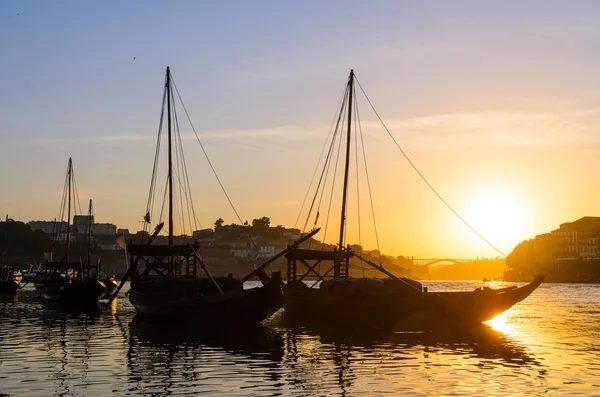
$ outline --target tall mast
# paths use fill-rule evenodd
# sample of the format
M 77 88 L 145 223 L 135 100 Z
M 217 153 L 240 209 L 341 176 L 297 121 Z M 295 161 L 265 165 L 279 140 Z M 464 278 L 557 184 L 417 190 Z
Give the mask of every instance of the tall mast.
M 170 257 L 168 273 L 172 275 L 174 270 L 173 265 L 174 256 L 173 253 L 173 209 L 172 196 L 173 198 L 172 189 L 172 142 L 171 109 L 170 69 L 167 65 L 166 78 L 167 104 L 168 116 L 168 175 L 169 197 L 169 238 L 168 238 Z
M 72 172 L 72 158 L 70 157 L 69 159 L 67 177 L 68 175 L 68 206 L 67 229 L 67 248 L 66 263 L 69 264 L 70 246 L 70 229 L 71 207 L 71 194 Z
M 0 268 L 4 267 L 5 256 L 7 240 L 8 230 L 8 215 L 6 215 L 6 220 L 4 226 L 4 234 L 3 245 L 2 254 L 0 262 Z
M 88 270 L 91 263 L 91 248 L 92 228 L 93 221 L 92 218 L 92 202 L 91 198 L 89 202 L 88 223 L 88 251 L 87 260 Z
M 348 84 L 348 89 L 349 93 L 348 98 L 348 108 L 347 131 L 346 154 L 345 169 L 343 191 L 341 215 L 341 221 L 339 243 L 340 251 L 343 247 L 346 215 L 346 205 L 348 181 L 350 155 L 351 133 L 352 111 L 353 94 L 354 84 L 354 72 L 351 68 Z

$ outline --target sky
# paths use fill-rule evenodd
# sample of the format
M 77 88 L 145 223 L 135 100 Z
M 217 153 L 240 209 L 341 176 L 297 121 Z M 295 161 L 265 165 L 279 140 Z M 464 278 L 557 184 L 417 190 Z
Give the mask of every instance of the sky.
M 303 227 L 305 215 L 299 213 L 351 68 L 392 136 L 385 131 L 363 96 L 359 105 L 373 205 L 361 210 L 360 235 L 350 205 L 347 240 L 387 254 L 431 258 L 497 257 L 508 253 L 520 242 L 585 216 L 599 216 L 600 124 L 600 3 L 593 1 L 259 1 L 151 1 L 51 1 L 0 1 L 0 72 L 3 78 L 0 106 L 0 211 L 19 221 L 53 220 L 59 212 L 68 157 L 72 157 L 81 201 L 93 199 L 96 222 L 110 222 L 133 231 L 141 229 L 147 201 L 159 121 L 166 65 L 170 67 L 178 90 L 211 163 L 242 221 L 269 216 L 272 226 Z M 212 174 L 191 127 L 182 125 L 184 148 L 199 227 L 210 228 L 219 217 L 227 223 L 240 223 Z M 322 209 L 320 239 L 336 242 L 339 213 L 326 217 Z M 413 169 L 394 142 L 399 145 L 443 202 Z M 485 242 L 460 220 L 448 207 L 485 238 Z M 358 202 L 350 187 L 349 205 Z M 366 205 L 368 193 L 361 193 L 361 207 Z

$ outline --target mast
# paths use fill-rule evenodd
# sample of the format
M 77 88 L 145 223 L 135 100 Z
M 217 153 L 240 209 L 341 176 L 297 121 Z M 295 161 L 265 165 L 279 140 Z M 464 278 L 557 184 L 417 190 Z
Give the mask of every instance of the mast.
M 170 69 L 167 65 L 166 78 L 167 104 L 168 124 L 168 175 L 169 197 L 169 227 L 168 231 L 169 235 L 168 239 L 170 258 L 168 271 L 169 275 L 173 275 L 174 269 L 173 262 L 174 258 L 173 251 L 173 205 L 172 201 L 173 196 L 172 187 L 172 142 L 171 109 Z
M 53 261 L 54 256 L 54 252 L 55 244 L 58 238 L 57 227 L 56 223 L 56 219 L 55 217 L 53 224 L 53 236 L 51 248 L 50 257 L 49 261 Z
M 88 250 L 87 260 L 88 270 L 91 263 L 91 248 L 92 228 L 92 223 L 93 225 L 92 216 L 92 201 L 90 198 L 89 204 L 89 208 L 88 217 L 89 215 L 88 224 Z
M 351 68 L 348 84 L 348 89 L 349 93 L 348 98 L 348 112 L 347 131 L 346 154 L 345 169 L 343 191 L 341 215 L 341 221 L 339 243 L 339 249 L 342 250 L 343 248 L 346 214 L 346 206 L 348 182 L 350 155 L 351 133 L 352 109 L 354 82 L 354 72 Z
M 0 262 L 0 268 L 3 268 L 4 266 L 5 256 L 7 239 L 8 231 L 8 215 L 6 215 L 6 220 L 4 226 L 4 232 L 3 245 L 2 254 Z
M 70 246 L 70 229 L 71 207 L 71 193 L 72 171 L 72 158 L 70 157 L 69 159 L 67 177 L 68 175 L 68 206 L 67 229 L 67 246 L 66 263 L 69 264 Z

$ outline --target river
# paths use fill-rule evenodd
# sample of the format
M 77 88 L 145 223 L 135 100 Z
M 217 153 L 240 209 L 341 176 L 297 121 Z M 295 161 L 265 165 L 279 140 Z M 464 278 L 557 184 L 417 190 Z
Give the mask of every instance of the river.
M 178 395 L 267 396 L 442 396 L 480 396 L 505 395 L 550 396 L 600 395 L 600 284 L 543 284 L 531 296 L 488 324 L 461 330 L 445 327 L 428 332 L 399 332 L 358 333 L 339 329 L 313 329 L 290 323 L 281 311 L 260 327 L 208 333 L 185 327 L 155 326 L 138 321 L 126 297 L 120 296 L 109 309 L 95 317 L 63 312 L 39 300 L 33 288 L 27 286 L 13 298 L 0 300 L 0 396 L 118 396 L 133 395 L 156 396 Z M 449 290 L 469 290 L 484 284 L 480 282 L 429 282 L 422 282 L 430 291 Z

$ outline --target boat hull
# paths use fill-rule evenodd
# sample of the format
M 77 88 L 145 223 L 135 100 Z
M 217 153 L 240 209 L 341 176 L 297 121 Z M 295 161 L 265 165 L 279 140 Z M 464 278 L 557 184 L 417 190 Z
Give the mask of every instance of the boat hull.
M 308 289 L 302 290 L 284 289 L 285 303 L 285 311 L 290 315 L 323 322 L 335 322 L 341 324 L 362 324 L 387 326 L 401 323 L 412 324 L 422 324 L 422 320 L 433 321 L 443 320 L 447 322 L 461 324 L 481 323 L 490 320 L 513 306 L 531 294 L 544 281 L 544 276 L 538 276 L 533 282 L 519 288 L 513 287 L 499 289 L 479 288 L 474 291 L 460 292 L 431 292 L 401 293 L 389 291 L 379 293 L 359 294 L 325 292 L 318 289 Z
M 5 295 L 10 295 L 15 294 L 18 290 L 20 286 L 20 284 L 17 280 L 11 279 L 7 280 L 1 280 L 0 283 L 0 294 Z
M 45 283 L 42 288 L 41 294 L 42 298 L 48 301 L 57 302 L 64 305 L 73 306 L 88 306 L 92 307 L 98 304 L 98 300 L 102 298 L 106 293 L 106 287 L 101 281 L 94 279 L 89 279 L 80 282 L 64 283 Z
M 204 324 L 212 327 L 224 324 L 257 324 L 272 315 L 283 306 L 282 284 L 280 279 L 274 279 L 264 286 L 242 290 L 231 291 L 219 294 L 205 296 L 196 294 L 176 294 L 164 292 L 140 292 L 133 284 L 129 295 L 129 299 L 139 315 L 143 317 L 163 320 L 167 319 L 171 321 L 194 322 L 200 325 Z

